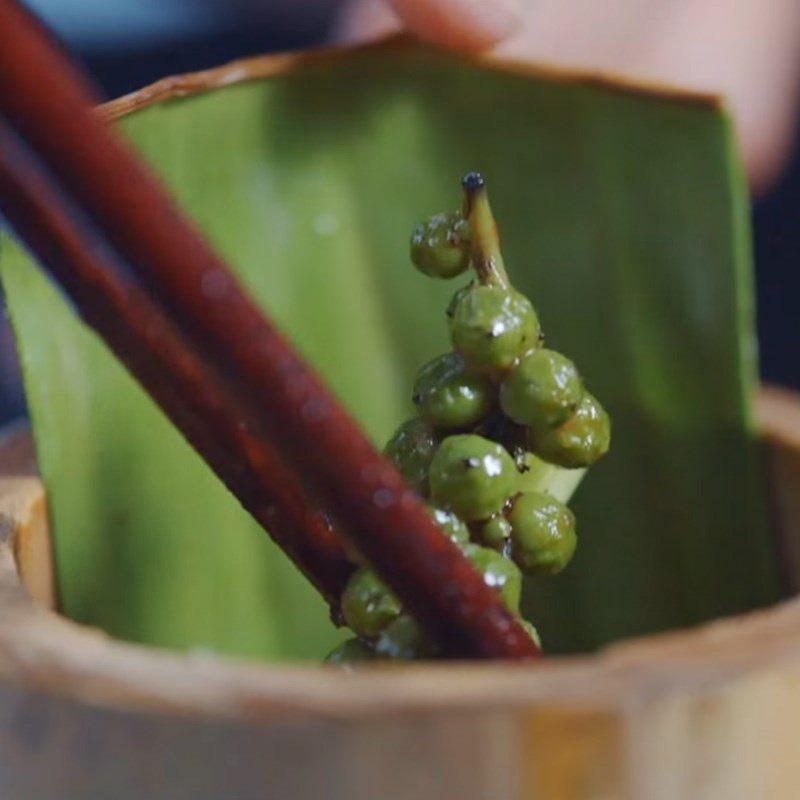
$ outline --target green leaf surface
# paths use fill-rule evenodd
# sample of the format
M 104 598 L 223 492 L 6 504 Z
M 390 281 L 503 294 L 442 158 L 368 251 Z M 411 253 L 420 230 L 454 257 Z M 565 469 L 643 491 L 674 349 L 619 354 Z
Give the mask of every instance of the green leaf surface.
M 766 519 L 762 480 L 751 432 L 750 400 L 755 384 L 751 273 L 746 200 L 727 113 L 710 100 L 653 95 L 607 84 L 490 68 L 411 46 L 393 45 L 305 63 L 277 75 L 150 106 L 124 120 L 121 127 L 270 313 L 323 374 L 379 444 L 411 410 L 410 389 L 417 366 L 448 348 L 443 309 L 459 282 L 433 282 L 410 268 L 407 237 L 417 219 L 460 204 L 458 177 L 475 168 L 487 176 L 512 281 L 536 303 L 550 343 L 574 359 L 615 422 L 612 453 L 589 473 L 575 497 L 579 542 L 576 560 L 560 577 L 528 581 L 524 605 L 551 652 L 592 648 L 612 639 L 692 623 L 771 602 L 780 594 L 773 545 Z M 49 489 L 63 604 L 69 614 L 127 639 L 178 647 L 201 647 L 267 659 L 319 657 L 341 638 L 312 589 L 246 514 L 19 248 L 4 238 L 0 263 L 20 347 L 41 465 Z

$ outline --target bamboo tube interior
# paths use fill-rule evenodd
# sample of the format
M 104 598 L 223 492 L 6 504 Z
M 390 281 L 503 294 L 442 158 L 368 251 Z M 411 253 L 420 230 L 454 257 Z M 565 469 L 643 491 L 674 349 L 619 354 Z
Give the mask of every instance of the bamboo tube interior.
M 74 624 L 50 610 L 55 598 L 49 549 L 44 489 L 36 476 L 31 437 L 23 433 L 5 439 L 0 451 L 0 590 L 6 612 L 0 620 L 0 677 L 78 694 L 94 701 L 139 708 L 170 708 L 184 712 L 263 718 L 287 712 L 355 714 L 429 707 L 514 707 L 520 704 L 579 703 L 604 708 L 623 706 L 636 694 L 668 691 L 676 686 L 711 687 L 748 671 L 782 663 L 800 651 L 800 601 L 794 598 L 771 608 L 693 628 L 619 643 L 591 656 L 549 658 L 541 666 L 425 664 L 401 668 L 373 667 L 351 674 L 320 668 L 259 666 L 218 657 L 175 653 L 118 642 L 95 630 Z M 788 392 L 770 389 L 761 392 L 758 408 L 769 467 L 771 492 L 787 558 L 797 552 L 800 508 L 800 401 Z

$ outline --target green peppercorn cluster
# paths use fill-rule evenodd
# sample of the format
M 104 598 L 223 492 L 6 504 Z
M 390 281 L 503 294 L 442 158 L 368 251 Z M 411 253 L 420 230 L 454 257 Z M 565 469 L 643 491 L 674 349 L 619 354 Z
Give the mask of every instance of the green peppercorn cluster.
M 401 424 L 386 446 L 385 454 L 431 508 L 431 514 L 446 536 L 453 540 L 513 612 L 518 613 L 523 572 L 528 575 L 557 574 L 570 562 L 577 545 L 574 515 L 557 494 L 557 473 L 584 469 L 604 455 L 610 444 L 610 419 L 600 403 L 588 392 L 572 360 L 546 346 L 539 319 L 530 301 L 509 284 L 483 179 L 474 172 L 463 179 L 465 198 L 463 212 L 438 214 L 414 228 L 411 239 L 411 260 L 422 273 L 435 278 L 449 279 L 473 269 L 475 278 L 456 291 L 446 311 L 452 350 L 422 366 L 415 379 L 412 396 L 417 415 Z M 358 637 L 335 649 L 328 660 L 339 663 L 376 658 L 417 658 L 435 656 L 434 648 L 393 594 L 371 569 L 364 567 L 355 571 L 342 597 L 343 618 Z M 526 630 L 539 642 L 534 627 L 525 620 Z

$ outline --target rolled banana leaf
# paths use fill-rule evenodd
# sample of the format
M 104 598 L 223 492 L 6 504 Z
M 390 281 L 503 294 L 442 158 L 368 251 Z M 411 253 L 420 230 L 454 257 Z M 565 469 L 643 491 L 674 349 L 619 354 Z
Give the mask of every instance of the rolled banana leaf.
M 411 410 L 410 389 L 417 366 L 448 348 L 443 309 L 459 282 L 434 282 L 411 269 L 408 236 L 417 219 L 460 204 L 458 177 L 472 169 L 487 176 L 512 281 L 536 304 L 551 345 L 571 356 L 614 420 L 612 453 L 589 472 L 574 499 L 580 546 L 571 567 L 555 578 L 528 579 L 523 603 L 550 653 L 592 649 L 615 639 L 689 624 L 773 602 L 781 592 L 751 414 L 756 375 L 748 206 L 728 113 L 718 99 L 482 60 L 469 60 L 396 40 L 351 51 L 256 59 L 158 86 L 105 108 L 263 305 L 314 363 L 379 445 Z M 260 659 L 315 659 L 342 638 L 314 591 L 241 508 L 12 239 L 1 241 L 0 270 L 19 346 L 41 468 L 48 487 L 63 608 L 68 615 L 127 639 L 179 648 L 202 648 Z

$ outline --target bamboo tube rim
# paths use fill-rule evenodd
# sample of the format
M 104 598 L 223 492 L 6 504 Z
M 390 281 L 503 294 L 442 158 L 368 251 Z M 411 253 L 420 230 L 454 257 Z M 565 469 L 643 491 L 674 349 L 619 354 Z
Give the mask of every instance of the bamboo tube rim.
M 113 121 L 153 105 L 173 99 L 182 98 L 242 83 L 285 75 L 303 66 L 324 66 L 354 53 L 419 51 L 443 55 L 466 64 L 484 69 L 557 83 L 592 87 L 665 101 L 718 109 L 727 108 L 725 98 L 717 94 L 684 88 L 614 72 L 572 68 L 540 62 L 531 62 L 488 54 L 464 54 L 417 42 L 406 34 L 394 34 L 362 44 L 325 46 L 295 52 L 270 54 L 239 59 L 217 67 L 184 74 L 168 76 L 140 89 L 105 103 L 98 107 L 99 116 L 107 121 Z
M 800 597 L 775 606 L 685 630 L 643 637 L 615 644 L 592 655 L 554 657 L 534 665 L 450 663 L 401 666 L 377 665 L 350 672 L 310 665 L 270 666 L 207 655 L 175 652 L 117 641 L 97 630 L 73 622 L 44 607 L 55 599 L 50 578 L 45 491 L 36 473 L 31 437 L 26 430 L 7 435 L 0 444 L 0 605 L 0 679 L 21 689 L 51 692 L 84 703 L 118 709 L 258 721 L 302 715 L 348 719 L 377 714 L 400 714 L 452 710 L 570 707 L 624 713 L 625 709 L 669 694 L 705 693 L 800 661 Z M 800 461 L 800 396 L 779 388 L 763 388 L 758 397 L 759 428 L 769 453 L 784 452 Z

